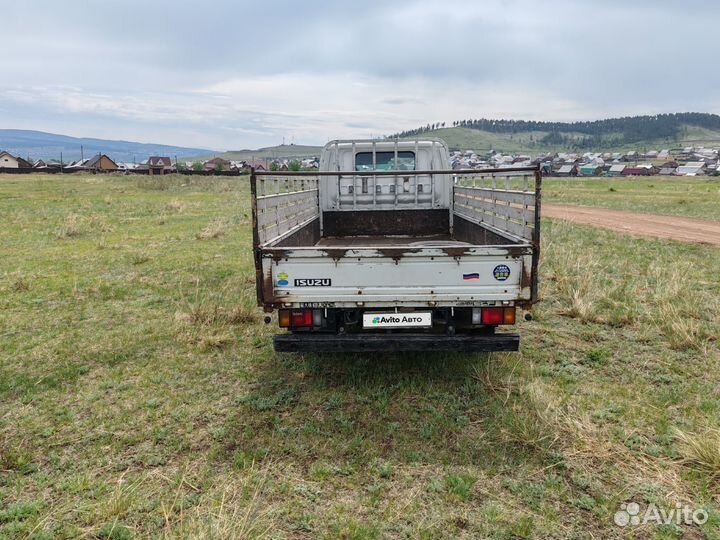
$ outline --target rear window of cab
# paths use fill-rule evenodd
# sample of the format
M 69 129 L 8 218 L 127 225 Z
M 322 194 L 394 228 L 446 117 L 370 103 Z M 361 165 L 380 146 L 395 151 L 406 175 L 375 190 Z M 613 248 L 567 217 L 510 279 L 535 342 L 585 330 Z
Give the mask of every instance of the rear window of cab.
M 401 151 L 397 152 L 397 161 L 395 151 L 389 151 L 387 152 L 375 152 L 375 167 L 373 167 L 373 152 L 360 152 L 355 155 L 355 171 L 368 171 L 415 170 L 415 153 L 411 151 Z

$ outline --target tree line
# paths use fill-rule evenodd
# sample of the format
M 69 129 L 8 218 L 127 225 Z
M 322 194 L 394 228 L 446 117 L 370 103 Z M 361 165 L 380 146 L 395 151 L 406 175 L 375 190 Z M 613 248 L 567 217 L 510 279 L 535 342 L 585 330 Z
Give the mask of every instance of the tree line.
M 555 122 L 500 119 L 470 119 L 454 121 L 450 126 L 466 128 L 501 134 L 514 134 L 528 132 L 547 132 L 537 141 L 546 144 L 572 146 L 579 148 L 597 148 L 605 142 L 622 143 L 629 144 L 650 139 L 676 139 L 685 125 L 689 124 L 712 130 L 720 130 L 720 116 L 706 113 L 672 113 L 664 114 L 626 117 L 592 121 L 566 122 Z M 446 127 L 445 121 L 393 134 L 391 138 L 416 136 Z

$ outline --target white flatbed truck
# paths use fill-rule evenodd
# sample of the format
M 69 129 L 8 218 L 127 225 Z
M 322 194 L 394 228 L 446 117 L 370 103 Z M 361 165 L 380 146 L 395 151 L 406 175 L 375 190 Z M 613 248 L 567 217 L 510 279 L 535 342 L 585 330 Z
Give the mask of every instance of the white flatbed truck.
M 519 334 L 497 330 L 515 324 L 517 308 L 528 310 L 538 299 L 541 176 L 538 167 L 476 170 L 449 170 L 449 148 L 439 139 L 331 141 L 322 149 L 319 172 L 251 172 L 253 239 L 258 304 L 268 313 L 277 312 L 277 321 L 286 332 L 275 336 L 276 351 L 358 352 L 403 350 L 516 351 L 519 345 Z

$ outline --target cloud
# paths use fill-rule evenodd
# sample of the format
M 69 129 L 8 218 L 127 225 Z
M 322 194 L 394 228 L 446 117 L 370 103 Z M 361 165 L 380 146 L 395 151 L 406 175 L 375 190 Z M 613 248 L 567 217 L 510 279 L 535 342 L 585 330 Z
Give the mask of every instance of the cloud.
M 201 6 L 160 0 L 107 0 L 100 2 L 30 0 L 12 3 L 0 39 L 0 48 L 6 51 L 0 88 L 0 110 L 6 127 L 50 128 L 73 135 L 112 136 L 116 133 L 138 140 L 160 137 L 159 143 L 235 148 L 272 144 L 292 137 L 296 142 L 323 143 L 329 138 L 380 135 L 432 122 L 484 116 L 561 120 L 592 119 L 614 115 L 697 110 L 720 113 L 720 73 L 714 67 L 715 27 L 720 5 L 707 0 L 670 1 L 552 0 L 540 4 L 526 0 L 489 0 L 482 2 L 414 0 L 349 2 L 270 0 L 263 2 L 208 0 Z

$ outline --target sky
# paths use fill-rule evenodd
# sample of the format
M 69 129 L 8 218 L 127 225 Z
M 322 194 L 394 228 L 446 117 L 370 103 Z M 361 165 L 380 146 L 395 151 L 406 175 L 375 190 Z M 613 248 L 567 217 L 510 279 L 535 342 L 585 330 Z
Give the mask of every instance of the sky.
M 720 5 L 716 0 L 484 0 L 480 1 L 436 0 L 294 0 L 205 0 L 201 2 L 147 0 L 0 0 L 3 16 L 0 38 L 0 128 L 33 129 L 71 135 L 227 150 L 262 147 L 281 143 L 322 144 L 332 139 L 377 137 L 431 123 L 481 117 L 568 121 L 665 112 L 720 112 L 720 76 L 717 35 Z

